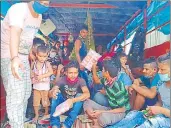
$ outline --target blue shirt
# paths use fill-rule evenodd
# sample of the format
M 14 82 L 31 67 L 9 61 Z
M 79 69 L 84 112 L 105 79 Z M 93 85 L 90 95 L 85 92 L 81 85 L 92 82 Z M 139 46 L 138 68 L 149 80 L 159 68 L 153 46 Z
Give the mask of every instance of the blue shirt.
M 87 47 L 83 38 L 79 36 L 78 39 L 79 40 L 81 41 L 81 47 L 79 51 L 79 54 L 82 61 L 86 56 L 87 54 Z
M 160 82 L 160 78 L 158 74 L 159 73 L 157 73 L 152 80 L 149 78 L 144 77 L 146 76 L 141 76 L 140 79 L 144 85 L 148 88 L 151 88 L 158 85 Z
M 170 109 L 170 92 L 171 88 L 165 86 L 167 85 L 164 83 L 162 85 L 157 87 L 158 93 L 160 94 L 163 105 L 164 108 Z
M 125 87 L 126 86 L 131 86 L 132 85 L 132 81 L 130 77 L 129 78 L 129 74 L 128 76 L 125 72 L 121 72 L 120 74 L 119 72 L 118 79 L 120 82 L 121 80 Z

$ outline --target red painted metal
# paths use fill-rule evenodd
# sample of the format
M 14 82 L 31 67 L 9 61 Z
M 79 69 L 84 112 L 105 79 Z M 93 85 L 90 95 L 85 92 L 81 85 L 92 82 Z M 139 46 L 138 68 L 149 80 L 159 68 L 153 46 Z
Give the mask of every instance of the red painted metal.
M 0 93 L 1 91 L 0 96 L 0 122 L 1 122 L 5 119 L 6 111 L 6 95 L 4 87 L 2 82 L 1 75 L 0 77 Z
M 147 10 L 145 8 L 143 12 L 145 13 L 143 13 L 144 15 L 144 29 L 148 28 L 147 27 Z
M 124 25 L 126 26 L 127 25 L 139 14 L 141 13 L 141 9 L 138 10 L 134 13 L 136 14 L 133 14 L 131 18 L 127 21 L 126 22 Z
M 169 50 L 170 52 L 170 44 L 171 42 L 170 41 L 166 41 L 168 42 L 165 42 L 159 45 L 149 48 L 145 49 L 144 52 L 144 57 L 145 59 L 150 57 L 153 56 L 157 58 L 158 57 L 161 55 L 166 54 Z
M 144 29 L 146 30 L 147 29 L 147 9 L 144 9 L 143 14 L 144 17 L 143 18 L 144 18 Z M 145 37 L 145 43 L 146 43 L 146 37 Z M 146 36 L 146 35 L 145 35 Z M 146 46 L 146 45 L 145 46 Z
M 117 6 L 110 5 L 106 4 L 79 4 L 65 3 L 52 3 L 51 2 L 50 7 L 65 8 L 117 8 Z
M 147 0 L 147 7 L 151 4 L 152 0 Z

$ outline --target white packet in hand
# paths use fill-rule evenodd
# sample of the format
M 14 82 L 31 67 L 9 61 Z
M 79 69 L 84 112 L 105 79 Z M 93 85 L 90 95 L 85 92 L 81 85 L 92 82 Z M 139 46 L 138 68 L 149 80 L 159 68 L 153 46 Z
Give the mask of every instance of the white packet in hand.
M 68 101 L 66 101 L 62 103 L 57 106 L 55 112 L 53 114 L 54 117 L 56 117 L 64 113 L 70 109 L 70 107 L 68 103 L 66 102 Z

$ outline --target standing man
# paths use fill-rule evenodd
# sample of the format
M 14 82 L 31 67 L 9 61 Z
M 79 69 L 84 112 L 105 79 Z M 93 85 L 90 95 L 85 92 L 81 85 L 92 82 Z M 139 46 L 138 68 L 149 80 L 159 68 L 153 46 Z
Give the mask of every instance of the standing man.
M 31 47 L 32 47 L 33 39 L 39 28 L 42 20 L 42 16 L 41 14 L 47 11 L 49 5 L 49 1 L 32 1 L 28 3 L 19 3 L 15 4 L 9 9 L 5 18 L 4 19 L 3 23 L 1 25 L 1 74 L 6 93 L 6 100 L 7 112 L 11 128 L 24 128 L 24 123 L 27 104 L 28 98 L 30 97 L 31 91 L 30 68 L 28 57 Z
M 75 48 L 76 58 L 78 62 L 80 67 L 80 71 L 79 73 L 80 77 L 84 79 L 86 82 L 86 84 L 90 90 L 90 88 L 88 82 L 88 75 L 85 71 L 83 66 L 81 64 L 82 60 L 86 57 L 87 53 L 87 48 L 85 42 L 85 40 L 88 34 L 88 28 L 87 26 L 83 26 L 80 31 L 80 35 L 79 36 L 76 40 L 74 46 L 75 44 Z

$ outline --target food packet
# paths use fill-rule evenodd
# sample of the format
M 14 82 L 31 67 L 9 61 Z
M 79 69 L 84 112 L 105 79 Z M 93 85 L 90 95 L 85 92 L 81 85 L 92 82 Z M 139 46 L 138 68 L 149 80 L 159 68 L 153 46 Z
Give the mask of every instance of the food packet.
M 70 107 L 67 101 L 66 101 L 62 103 L 57 106 L 55 112 L 53 114 L 54 117 L 56 117 L 64 113 L 70 109 Z
M 83 66 L 90 71 L 91 71 L 93 64 L 96 63 L 101 56 L 101 55 L 94 51 L 95 50 L 90 49 L 86 57 L 85 57 L 81 63 L 82 67 Z

